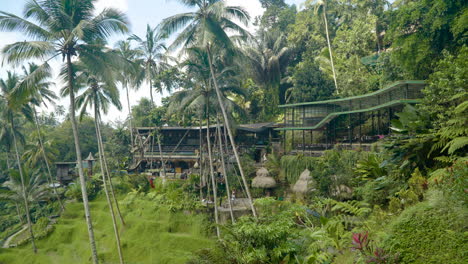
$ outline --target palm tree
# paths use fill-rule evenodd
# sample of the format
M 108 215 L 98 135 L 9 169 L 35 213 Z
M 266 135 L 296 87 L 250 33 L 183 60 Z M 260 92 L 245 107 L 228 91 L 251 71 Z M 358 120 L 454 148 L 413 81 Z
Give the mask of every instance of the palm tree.
M 113 205 L 107 186 L 107 182 L 108 179 L 111 185 L 111 178 L 107 166 L 107 162 L 105 158 L 104 149 L 100 128 L 100 121 L 101 111 L 107 114 L 110 104 L 115 106 L 120 110 L 122 107 L 119 98 L 119 93 L 113 77 L 114 73 L 108 67 L 98 74 L 95 74 L 87 70 L 89 66 L 78 63 L 77 68 L 78 75 L 77 80 L 77 85 L 80 87 L 88 87 L 81 95 L 76 98 L 78 107 L 81 108 L 81 117 L 85 114 L 88 107 L 90 108 L 94 108 L 94 114 L 96 134 L 98 145 L 100 166 L 104 189 L 112 220 L 119 256 L 120 264 L 124 263 L 123 255 L 120 242 L 120 238 Z M 119 209 L 119 214 L 123 223 L 123 220 Z M 117 207 L 119 203 L 115 200 Z M 106 172 L 107 174 L 107 180 L 106 179 Z
M 175 93 L 170 99 L 168 111 L 169 114 L 183 110 L 205 110 L 200 112 L 200 124 L 204 114 L 206 116 L 207 124 L 207 130 L 209 130 L 210 114 L 211 110 L 216 110 L 219 114 L 219 106 L 215 103 L 215 107 L 211 106 L 212 102 L 217 100 L 216 94 L 209 79 L 210 75 L 208 56 L 206 50 L 194 47 L 187 50 L 187 57 L 180 65 L 186 69 L 186 74 L 192 81 L 193 88 L 183 90 Z M 227 108 L 229 113 L 242 113 L 244 110 L 226 96 L 229 94 L 244 96 L 245 92 L 230 75 L 236 75 L 232 72 L 232 68 L 226 68 L 217 75 L 222 82 L 220 87 L 223 95 L 222 99 L 224 104 Z M 222 147 L 221 137 L 218 136 L 219 144 L 223 173 L 226 180 L 227 192 L 232 220 L 234 221 L 232 209 L 228 178 L 226 173 Z M 210 137 L 207 134 L 207 143 L 209 151 L 208 153 L 210 166 L 210 174 L 212 177 L 212 185 L 214 182 L 214 174 L 212 172 L 213 165 L 212 161 Z M 216 205 L 217 201 L 216 188 L 212 187 Z M 220 133 L 220 125 L 218 117 L 216 119 L 218 133 Z M 215 210 L 215 220 L 217 220 L 217 210 Z M 230 120 L 233 117 L 229 116 Z M 219 230 L 216 231 L 219 235 Z
M 21 93 L 25 91 L 30 93 L 30 103 L 34 118 L 34 123 L 36 127 L 37 133 L 37 138 L 39 145 L 40 151 L 37 153 L 41 153 L 43 159 L 46 166 L 49 184 L 53 185 L 53 190 L 56 197 L 63 211 L 64 210 L 64 206 L 60 197 L 57 191 L 57 186 L 53 182 L 53 180 L 49 162 L 44 146 L 38 119 L 37 115 L 36 106 L 40 106 L 42 104 L 47 106 L 46 102 L 53 103 L 53 99 L 54 100 L 58 98 L 53 91 L 48 88 L 53 84 L 47 81 L 51 76 L 49 73 L 45 72 L 45 74 L 34 79 L 34 82 L 23 82 L 15 89 L 14 93 Z M 23 73 L 26 78 L 35 71 L 39 67 L 33 63 L 29 63 L 28 68 L 23 66 Z M 29 87 L 23 87 L 28 84 L 32 86 Z
M 243 37 L 249 35 L 244 29 L 233 20 L 235 19 L 247 25 L 250 19 L 248 14 L 242 7 L 226 6 L 224 0 L 177 0 L 187 6 L 193 8 L 199 8 L 194 12 L 189 12 L 180 14 L 164 19 L 161 24 L 162 31 L 172 34 L 182 29 L 181 33 L 177 37 L 171 47 L 176 48 L 181 46 L 186 49 L 192 46 L 199 46 L 205 48 L 208 56 L 209 65 L 211 78 L 217 95 L 217 100 L 222 112 L 224 125 L 226 127 L 233 150 L 246 191 L 254 217 L 256 218 L 256 214 L 247 180 L 244 174 L 226 110 L 222 100 L 222 95 L 217 82 L 213 61 L 213 48 L 220 47 L 225 52 L 233 54 L 234 46 L 226 32 L 227 30 L 238 33 Z
M 42 174 L 40 170 L 34 170 L 25 166 L 21 168 L 23 172 L 25 185 L 24 192 L 27 199 L 30 204 L 32 203 L 46 200 L 50 198 L 50 194 L 49 187 L 45 184 L 46 180 L 42 178 Z M 21 176 L 19 170 L 13 169 L 9 172 L 10 179 L 2 185 L 10 191 L 10 193 L 5 193 L 8 195 L 13 195 L 13 197 L 23 196 L 23 190 L 21 184 Z
M 44 166 L 44 154 L 48 162 L 56 160 L 58 152 L 58 150 L 53 147 L 53 141 L 49 140 L 43 141 L 41 147 L 41 143 L 39 141 L 38 131 L 33 131 L 30 135 L 31 140 L 25 145 L 23 155 L 23 159 L 25 160 L 25 164 L 29 167 L 40 167 Z M 50 179 L 48 179 L 50 185 Z
M 100 14 L 94 16 L 96 0 L 83 1 L 73 0 L 45 0 L 41 1 L 31 0 L 26 3 L 24 9 L 24 18 L 0 10 L 0 30 L 21 32 L 33 40 L 18 42 L 5 46 L 2 51 L 6 62 L 17 65 L 26 60 L 37 59 L 45 62 L 28 77 L 26 81 L 30 81 L 45 73 L 50 71 L 49 60 L 61 56 L 65 62 L 66 74 L 62 77 L 69 87 L 70 111 L 70 116 L 75 144 L 79 176 L 81 185 L 85 215 L 92 254 L 93 262 L 98 264 L 98 259 L 85 181 L 83 170 L 81 152 L 75 113 L 75 93 L 74 82 L 75 74 L 71 63 L 74 57 L 94 62 L 93 67 L 102 67 L 103 63 L 101 56 L 101 45 L 111 35 L 118 32 L 123 33 L 128 32 L 127 19 L 123 13 L 111 8 L 104 9 Z M 39 23 L 27 20 L 31 18 Z
M 140 67 L 140 71 L 136 79 L 137 83 L 144 81 L 149 83 L 151 103 L 154 108 L 153 87 L 153 83 L 157 76 L 159 74 L 165 69 L 169 67 L 167 61 L 169 57 L 165 54 L 167 49 L 164 42 L 167 36 L 158 30 L 147 25 L 146 35 L 144 39 L 143 39 L 133 34 L 129 39 L 137 42 L 138 46 L 137 50 L 139 57 L 136 62 Z M 159 131 L 153 131 L 152 139 L 156 136 L 160 157 L 160 161 L 162 165 L 162 176 L 165 177 L 165 169 L 160 138 Z M 159 92 L 163 92 L 159 83 L 158 88 Z
M 329 33 L 328 26 L 328 24 L 326 8 L 327 7 L 326 0 L 308 0 L 309 4 L 311 2 L 314 7 L 314 11 L 317 16 L 320 12 L 323 15 L 325 30 L 326 37 L 327 41 L 329 54 L 330 58 L 330 62 L 332 70 L 335 87 L 335 88 L 338 94 L 339 92 L 337 82 L 336 72 L 335 70 L 332 52 L 332 50 Z
M 167 61 L 169 57 L 165 54 L 167 49 L 164 42 L 167 37 L 155 28 L 151 28 L 149 24 L 147 26 L 145 39 L 142 39 L 136 35 L 132 35 L 129 39 L 137 42 L 138 47 L 137 48 L 138 55 L 137 63 L 141 66 L 139 76 L 137 79 L 139 82 L 144 81 L 149 83 L 150 91 L 150 96 L 152 104 L 154 105 L 153 92 L 153 82 L 158 74 L 168 67 Z
M 133 150 L 134 141 L 133 132 L 132 119 L 133 119 L 131 106 L 130 102 L 129 91 L 129 86 L 135 82 L 135 77 L 137 68 L 134 62 L 138 55 L 138 51 L 131 48 L 131 44 L 129 40 L 125 41 L 124 40 L 116 42 L 115 49 L 117 52 L 127 63 L 124 64 L 124 67 L 118 77 L 119 81 L 122 85 L 126 92 L 128 110 L 129 112 L 129 125 L 131 140 L 131 146 Z
M 285 71 L 291 50 L 286 45 L 286 36 L 279 32 L 262 31 L 259 35 L 259 39 L 254 39 L 246 46 L 242 49 L 245 55 L 249 66 L 247 75 L 251 75 L 258 85 L 263 86 L 265 93 L 264 112 L 264 116 L 271 115 L 277 112 L 277 106 L 279 103 L 280 86 L 283 73 Z
M 25 178 L 23 172 L 22 163 L 21 163 L 18 145 L 18 141 L 16 136 L 18 132 L 16 131 L 19 129 L 15 121 L 19 112 L 21 112 L 26 118 L 31 119 L 31 110 L 26 103 L 20 104 L 12 101 L 12 93 L 14 89 L 18 84 L 20 80 L 19 76 L 11 72 L 7 72 L 7 80 L 0 79 L 0 89 L 2 93 L 0 96 L 0 98 L 3 102 L 4 107 L 2 113 L 2 119 L 6 120 L 12 136 L 14 151 L 15 149 L 16 160 L 20 177 L 24 207 L 25 207 L 26 217 L 28 228 L 30 235 L 32 248 L 34 253 L 37 253 L 30 215 L 29 210 L 29 205 L 25 190 Z M 20 98 L 15 98 L 16 101 Z M 24 99 L 20 100 L 23 101 Z

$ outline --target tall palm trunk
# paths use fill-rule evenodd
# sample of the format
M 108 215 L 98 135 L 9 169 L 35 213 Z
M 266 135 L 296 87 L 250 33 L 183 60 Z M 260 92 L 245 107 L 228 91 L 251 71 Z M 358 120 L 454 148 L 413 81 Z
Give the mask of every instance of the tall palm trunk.
M 6 159 L 7 169 L 9 170 L 11 169 L 10 160 L 10 148 L 8 147 L 6 154 L 8 155 L 6 155 Z
M 203 138 L 202 131 L 202 113 L 200 110 L 200 114 L 199 121 L 200 119 L 199 136 L 199 147 L 200 145 L 199 152 L 199 161 L 200 179 L 200 200 L 203 200 L 203 191 L 204 181 L 203 176 L 204 178 L 203 165 L 203 145 L 202 136 Z
M 215 178 L 214 173 L 213 162 L 210 136 L 209 127 L 210 129 L 209 114 L 207 114 L 207 142 L 208 154 L 210 170 L 211 181 L 212 183 L 214 203 L 214 209 L 216 228 L 217 237 L 220 238 L 220 232 L 219 225 L 218 212 L 217 195 L 217 191 Z M 207 113 L 209 113 L 209 108 L 208 101 L 206 98 L 207 102 L 206 106 L 207 110 Z
M 231 221 L 234 225 L 235 221 L 235 220 L 232 207 L 232 203 L 230 190 L 228 177 L 226 169 L 224 156 L 223 149 L 223 142 L 221 134 L 221 129 L 219 119 L 219 114 L 217 114 L 216 123 L 217 121 L 217 134 L 218 138 L 219 154 L 221 158 L 221 162 L 222 170 L 224 177 L 226 185 L 226 189 L 229 207 L 230 214 L 231 218 Z
M 125 81 L 125 86 L 124 84 L 126 91 L 127 100 L 129 115 L 129 123 L 131 139 L 131 147 L 133 151 L 134 143 L 133 131 L 132 120 L 133 119 L 132 112 L 129 97 L 129 92 L 128 85 Z
M 245 176 L 235 142 L 231 129 L 226 111 L 225 106 L 223 105 L 221 93 L 217 83 L 213 66 L 212 61 L 211 50 L 208 44 L 207 46 L 207 53 L 209 61 L 209 66 L 215 89 L 217 96 L 218 102 L 222 111 L 225 126 L 228 133 L 231 144 L 239 169 L 240 173 L 248 198 L 250 205 L 254 218 L 257 218 L 256 210 L 255 209 L 247 180 Z
M 110 172 L 109 171 L 107 160 L 105 153 L 105 149 L 102 140 L 102 136 L 99 115 L 98 117 L 97 130 L 99 134 L 98 138 L 99 140 L 99 144 L 102 151 L 102 154 L 103 162 L 109 183 L 111 197 L 114 202 L 116 206 L 116 210 L 119 216 L 122 225 L 126 225 L 120 209 L 117 198 L 116 197 L 112 181 Z
M 153 108 L 154 106 L 153 92 L 152 89 L 152 81 L 150 77 L 149 81 L 150 95 L 152 106 Z
M 99 123 L 99 115 L 97 107 L 95 107 L 95 123 L 96 135 L 98 143 L 98 147 L 100 167 L 103 184 L 107 202 L 109 207 L 113 225 L 114 232 L 116 240 L 119 257 L 120 263 L 123 264 L 124 262 L 123 255 L 121 247 L 120 238 L 114 211 L 113 204 L 110 197 L 109 192 L 107 188 L 106 178 L 104 168 L 106 163 L 103 155 L 104 151 L 102 144 L 102 139 L 100 134 Z
M 89 205 L 88 196 L 86 188 L 86 182 L 83 169 L 80 144 L 79 140 L 78 131 L 75 113 L 75 99 L 73 83 L 73 72 L 72 68 L 71 55 L 67 53 L 67 56 L 68 85 L 70 98 L 70 107 L 69 111 L 70 119 L 72 126 L 73 133 L 76 153 L 79 176 L 81 187 L 83 203 L 88 232 L 89 239 L 91 250 L 93 262 L 95 264 L 99 263 L 97 251 L 92 223 L 91 215 Z
M 59 195 L 57 191 L 57 188 L 54 183 L 53 180 L 49 163 L 48 159 L 46 155 L 44 146 L 42 140 L 41 132 L 40 129 L 36 110 L 34 106 L 33 107 L 33 111 L 35 122 L 36 127 L 38 134 L 38 138 L 44 161 L 46 165 L 47 172 L 49 181 L 53 188 L 55 196 L 56 196 L 58 200 L 62 210 L 66 209 L 65 208 Z
M 16 136 L 14 130 L 14 122 L 12 117 L 10 121 L 12 131 L 15 150 L 17 163 L 20 176 L 22 192 L 23 200 L 25 208 L 26 215 L 28 228 L 30 235 L 32 248 L 34 253 L 37 253 L 37 249 L 35 243 L 35 239 L 34 234 L 32 229 L 32 225 L 30 216 L 28 200 L 26 194 L 26 192 L 24 178 L 20 157 L 18 149 Z
M 158 131 L 157 133 L 157 142 L 159 150 L 160 159 L 161 165 L 160 172 L 163 173 L 159 175 L 162 177 L 163 177 L 163 182 L 165 182 L 166 172 L 165 174 L 166 169 L 165 168 L 165 164 L 162 153 L 162 148 L 160 139 L 160 135 Z M 154 135 L 153 136 L 154 138 Z
M 24 220 L 21 214 L 19 206 L 17 202 L 15 202 L 16 211 L 21 224 L 24 224 Z
M 323 16 L 325 25 L 327 42 L 329 50 L 329 53 L 332 70 L 333 74 L 334 82 L 337 94 L 339 94 L 338 86 L 337 83 L 337 79 L 334 64 L 333 58 L 331 45 L 329 35 L 328 27 L 328 23 L 326 15 L 326 9 L 324 5 L 323 8 Z

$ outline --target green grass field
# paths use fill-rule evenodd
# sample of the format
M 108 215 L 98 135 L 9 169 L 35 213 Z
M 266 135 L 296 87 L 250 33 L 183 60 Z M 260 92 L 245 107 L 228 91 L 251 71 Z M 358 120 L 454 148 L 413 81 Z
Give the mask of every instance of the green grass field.
M 122 202 L 121 207 L 126 223 L 125 227 L 120 226 L 122 246 L 126 263 L 185 263 L 191 256 L 194 251 L 213 246 L 214 240 L 207 233 L 206 226 L 210 224 L 205 220 L 205 215 L 196 215 L 179 212 L 174 213 L 164 208 L 160 208 L 151 201 L 137 198 L 129 202 Z M 38 254 L 33 254 L 30 243 L 17 248 L 0 249 L 0 264 L 34 264 L 91 263 L 91 256 L 82 203 L 75 202 L 69 204 L 56 225 L 54 231 L 47 237 L 37 241 Z M 104 197 L 100 197 L 91 203 L 93 221 L 99 256 L 101 263 L 118 263 L 118 257 L 111 220 L 108 207 Z

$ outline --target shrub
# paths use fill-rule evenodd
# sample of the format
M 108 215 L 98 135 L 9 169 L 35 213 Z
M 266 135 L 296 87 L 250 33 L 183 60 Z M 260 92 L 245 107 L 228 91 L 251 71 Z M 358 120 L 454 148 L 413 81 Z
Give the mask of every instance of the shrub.
M 127 175 L 123 178 L 124 180 L 125 185 L 126 184 L 128 189 L 133 190 L 140 192 L 148 192 L 150 188 L 150 184 L 146 175 L 138 174 L 136 175 Z
M 67 191 L 65 192 L 65 196 L 70 199 L 75 199 L 82 202 L 82 198 L 81 185 L 78 179 L 77 181 L 76 181 L 72 184 L 71 184 L 67 187 Z M 92 179 L 86 181 L 86 186 L 88 197 L 89 200 L 93 200 L 96 196 L 98 193 L 100 189 L 100 185 L 98 181 L 94 179 Z
M 432 191 L 428 200 L 417 204 L 403 211 L 401 215 L 391 222 L 388 229 L 389 235 L 384 238 L 384 248 L 394 253 L 400 253 L 400 257 L 401 263 L 419 263 L 423 264 L 438 263 L 466 263 L 468 248 L 466 242 L 467 236 L 466 232 L 468 225 L 466 221 L 468 214 L 466 207 L 457 203 L 451 202 L 444 197 L 440 192 Z

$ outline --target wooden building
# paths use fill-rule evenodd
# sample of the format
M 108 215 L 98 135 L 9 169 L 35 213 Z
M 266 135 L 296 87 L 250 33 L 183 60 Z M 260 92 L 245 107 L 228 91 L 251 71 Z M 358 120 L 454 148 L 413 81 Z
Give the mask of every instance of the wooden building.
M 196 169 L 200 161 L 200 151 L 206 151 L 207 140 L 206 135 L 207 131 L 209 132 L 210 140 L 213 145 L 217 144 L 217 130 L 216 126 L 210 126 L 209 129 L 205 126 L 201 127 L 173 127 L 165 126 L 160 128 L 154 127 L 139 127 L 134 129 L 134 148 L 132 149 L 133 157 L 133 164 L 129 167 L 129 171 L 136 171 L 140 172 L 147 171 L 158 173 L 161 168 L 161 157 L 164 161 L 166 169 L 166 174 L 182 174 Z M 262 158 L 262 154 L 273 144 L 279 144 L 279 139 L 278 132 L 273 129 L 279 127 L 274 123 L 261 123 L 259 124 L 247 124 L 239 125 L 235 132 L 235 140 L 240 153 L 250 153 L 258 162 Z M 221 129 L 222 137 L 225 138 L 223 126 Z M 229 144 L 228 151 L 233 152 Z M 158 136 L 160 140 L 160 147 L 158 143 Z
M 77 162 L 58 162 L 54 163 L 56 167 L 56 179 L 60 184 L 65 185 L 66 185 L 75 180 L 78 176 Z M 94 157 L 93 157 L 92 153 L 89 153 L 88 157 L 86 159 L 82 160 L 83 168 L 87 170 L 88 174 L 88 176 L 92 176 L 93 172 L 93 168 L 95 161 Z

